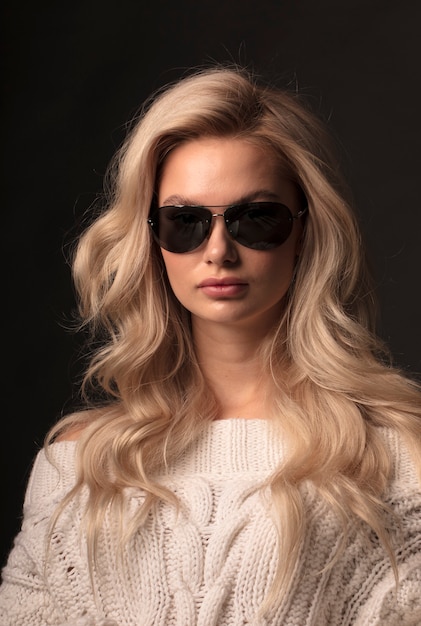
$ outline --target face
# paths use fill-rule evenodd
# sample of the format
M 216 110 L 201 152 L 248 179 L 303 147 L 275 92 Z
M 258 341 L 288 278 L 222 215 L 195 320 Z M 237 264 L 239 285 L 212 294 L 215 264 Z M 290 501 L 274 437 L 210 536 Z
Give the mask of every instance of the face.
M 293 229 L 287 241 L 277 248 L 266 250 L 256 250 L 245 247 L 231 238 L 222 217 L 214 217 L 209 237 L 195 250 L 185 253 L 176 253 L 161 249 L 169 281 L 175 295 L 184 307 L 191 312 L 193 329 L 212 324 L 240 327 L 259 334 L 267 331 L 277 323 L 282 310 L 282 302 L 291 282 L 302 230 L 302 219 L 293 219 Z M 220 138 L 202 138 L 184 143 L 170 152 L 164 163 L 158 191 L 159 206 L 179 204 L 221 207 L 211 212 L 223 213 L 226 206 L 249 201 L 275 201 L 285 204 L 295 216 L 302 208 L 296 186 L 281 175 L 279 165 L 271 153 L 244 140 Z

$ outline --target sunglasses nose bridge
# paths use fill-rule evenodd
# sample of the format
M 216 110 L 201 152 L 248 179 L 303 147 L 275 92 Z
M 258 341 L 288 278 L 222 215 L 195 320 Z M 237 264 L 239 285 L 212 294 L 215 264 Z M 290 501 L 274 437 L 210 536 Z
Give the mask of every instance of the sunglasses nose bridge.
M 209 238 L 213 229 L 213 222 L 214 218 L 216 218 L 220 217 L 224 219 L 225 225 L 229 233 L 229 222 L 225 214 L 226 213 L 211 213 L 210 211 L 209 221 L 208 219 L 209 229 L 207 234 L 207 238 Z

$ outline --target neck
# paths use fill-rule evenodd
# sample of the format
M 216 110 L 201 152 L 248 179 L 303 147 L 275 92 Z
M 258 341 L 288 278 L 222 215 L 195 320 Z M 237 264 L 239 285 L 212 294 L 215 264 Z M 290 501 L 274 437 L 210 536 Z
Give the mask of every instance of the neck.
M 266 335 L 252 334 L 237 329 L 230 329 L 223 325 L 207 325 L 195 324 L 193 331 L 196 352 L 199 364 L 207 382 L 217 398 L 220 408 L 220 419 L 239 417 L 253 419 L 266 418 L 265 402 L 267 385 L 264 381 L 259 349 Z

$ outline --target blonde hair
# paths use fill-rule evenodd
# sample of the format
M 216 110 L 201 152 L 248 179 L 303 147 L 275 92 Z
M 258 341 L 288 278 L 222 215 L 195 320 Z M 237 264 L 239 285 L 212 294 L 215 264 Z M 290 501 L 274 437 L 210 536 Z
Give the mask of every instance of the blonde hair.
M 381 498 L 391 472 L 391 463 L 378 431 L 383 426 L 398 429 L 407 440 L 421 468 L 420 392 L 418 385 L 393 368 L 375 331 L 374 297 L 358 226 L 345 185 L 338 172 L 336 156 L 323 123 L 307 108 L 298 94 L 264 85 L 243 68 L 220 66 L 199 70 L 158 92 L 145 106 L 108 172 L 108 206 L 81 235 L 74 259 L 74 280 L 79 297 L 82 325 L 92 331 L 92 353 L 83 384 L 84 399 L 93 409 L 70 415 L 58 423 L 49 434 L 46 445 L 68 429 L 86 425 L 78 443 L 78 482 L 66 501 L 87 484 L 90 494 L 86 518 L 91 555 L 95 556 L 95 548 L 105 510 L 110 505 L 118 516 L 124 509 L 124 487 L 142 488 L 147 495 L 143 509 L 126 527 L 127 536 L 142 524 L 155 501 L 162 498 L 176 503 L 176 498 L 153 478 L 196 438 L 204 423 L 217 418 L 218 406 L 203 378 L 192 347 L 189 315 L 171 293 L 160 254 L 148 228 L 147 219 L 155 194 L 161 166 L 167 154 L 179 143 L 205 136 L 245 138 L 274 151 L 282 167 L 303 191 L 308 207 L 301 252 L 283 316 L 261 351 L 262 364 L 272 385 L 272 420 L 281 420 L 291 441 L 291 455 L 270 479 L 274 519 L 279 532 L 280 564 L 271 599 L 289 584 L 305 533 L 305 511 L 300 486 L 310 480 L 343 522 L 344 536 L 352 519 L 374 530 L 395 562 Z M 89 404 L 91 390 L 99 400 Z

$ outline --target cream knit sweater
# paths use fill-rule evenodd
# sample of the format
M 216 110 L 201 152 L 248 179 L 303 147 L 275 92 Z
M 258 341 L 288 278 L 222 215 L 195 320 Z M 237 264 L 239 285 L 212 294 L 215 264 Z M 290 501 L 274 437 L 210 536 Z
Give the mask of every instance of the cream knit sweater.
M 251 625 L 320 626 L 421 626 L 421 493 L 411 460 L 404 445 L 393 432 L 384 433 L 395 462 L 394 480 L 386 497 L 402 521 L 402 531 L 399 572 L 401 583 L 396 595 L 393 572 L 382 549 L 373 538 L 368 545 L 359 536 L 352 536 L 342 557 L 331 570 L 323 571 L 339 541 L 338 527 L 334 517 L 308 487 L 305 495 L 309 513 L 309 527 L 304 548 L 290 591 L 265 618 L 259 616 L 259 608 L 272 581 L 277 563 L 276 536 L 264 492 L 256 488 L 278 464 L 284 453 L 283 446 L 266 421 L 234 419 L 214 422 L 207 427 L 197 445 L 172 468 L 166 482 L 179 496 L 183 507 L 178 515 L 171 506 L 162 503 L 143 529 L 136 534 L 125 554 L 123 566 L 118 563 L 110 518 L 106 523 L 93 578 L 96 594 L 92 589 L 83 542 L 79 539 L 80 507 L 75 503 L 68 507 L 60 519 L 51 544 L 47 567 L 45 539 L 48 522 L 53 509 L 74 482 L 74 442 L 57 443 L 52 446 L 59 472 L 47 461 L 43 451 L 38 453 L 29 482 L 24 507 L 24 522 L 5 567 L 0 592 L 0 626 L 229 626 Z M 133 511 L 140 505 L 142 494 L 133 489 L 128 493 Z

